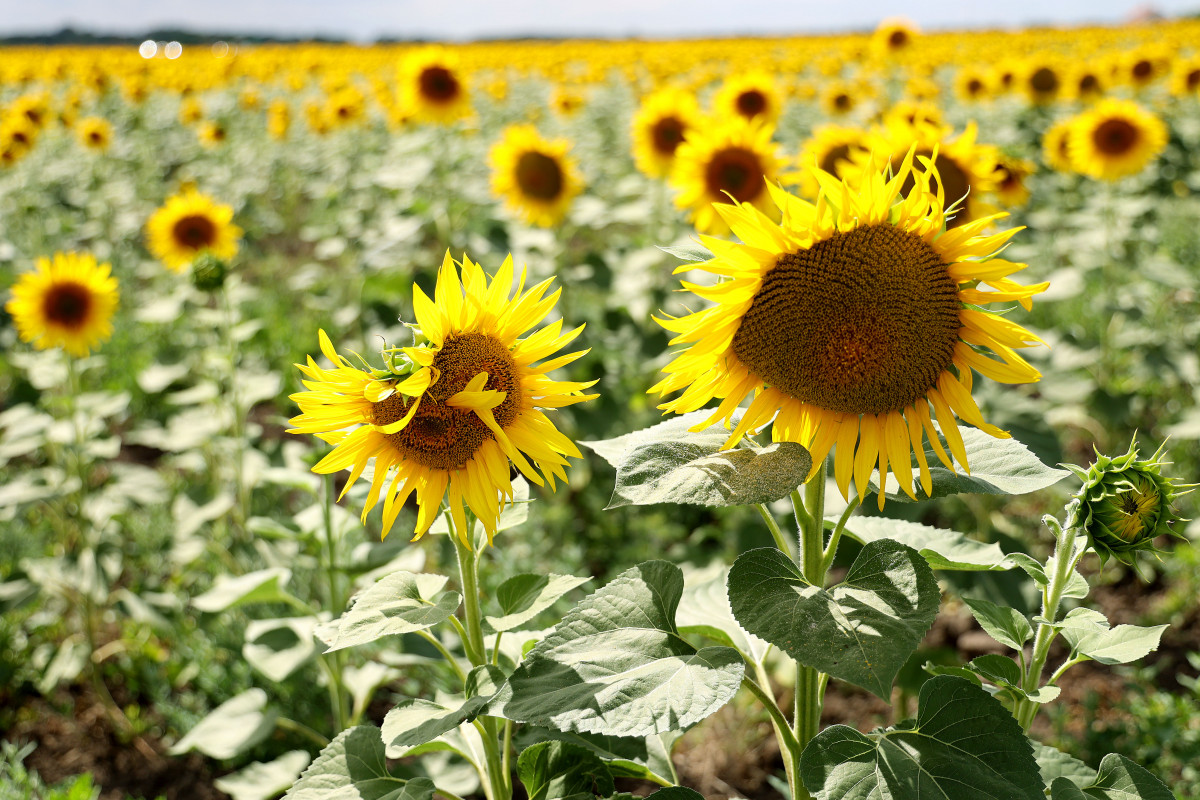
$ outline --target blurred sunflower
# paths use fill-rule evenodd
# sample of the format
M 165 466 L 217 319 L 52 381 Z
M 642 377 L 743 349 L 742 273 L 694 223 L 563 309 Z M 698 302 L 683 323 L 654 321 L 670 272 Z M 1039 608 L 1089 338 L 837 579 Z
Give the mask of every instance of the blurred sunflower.
M 189 188 L 174 196 L 152 214 L 146 225 L 147 245 L 150 252 L 172 271 L 181 272 L 201 253 L 209 253 L 217 258 L 228 261 L 237 254 L 241 229 L 232 223 L 233 209 L 228 205 L 216 203 L 212 198 Z
M 800 169 L 796 172 L 786 173 L 781 176 L 784 184 L 797 185 L 802 196 L 815 198 L 820 189 L 811 169 L 815 167 L 841 178 L 842 167 L 851 161 L 852 156 L 864 150 L 869 134 L 861 128 L 832 125 L 824 125 L 814 130 L 813 136 L 803 143 L 797 162 Z
M 930 125 L 941 128 L 945 126 L 944 114 L 940 106 L 935 103 L 927 101 L 905 100 L 900 100 L 885 112 L 883 116 L 885 127 L 889 118 L 899 118 L 909 125 Z
M 78 138 L 85 148 L 98 152 L 106 152 L 111 144 L 113 136 L 113 128 L 108 121 L 100 117 L 86 117 L 78 122 L 76 128 Z
M 663 369 L 668 376 L 650 390 L 664 395 L 681 390 L 683 394 L 659 407 L 675 414 L 698 410 L 715 398 L 722 402 L 695 431 L 723 420 L 727 425 L 744 398 L 754 398 L 723 447 L 734 447 L 742 437 L 773 421 L 772 436 L 777 441 L 798 441 L 812 452 L 815 476 L 836 444 L 835 479 L 845 497 L 852 478 L 860 496 L 866 495 L 872 470 L 878 466 L 882 483 L 891 467 L 903 492 L 915 496 L 910 458 L 916 453 L 922 488 L 930 494 L 931 480 L 922 441 L 925 435 L 943 463 L 952 470 L 954 461 L 970 469 L 954 415 L 996 437 L 1009 436 L 984 420 L 970 393 L 973 370 L 1002 383 L 1026 383 L 1041 377 L 1015 350 L 1041 341 L 1007 317 L 980 308 L 986 303 L 1016 301 L 1027 308 L 1047 284 L 1024 286 L 1008 277 L 1026 266 L 993 257 L 1017 230 L 979 235 L 994 220 L 984 219 L 946 231 L 945 201 L 934 162 L 923 158 L 924 170 L 914 170 L 911 149 L 888 179 L 889 168 L 864 170 L 856 181 L 840 181 L 824 171 L 814 171 L 822 189 L 815 206 L 772 186 L 769 191 L 784 220 L 778 225 L 749 203 L 716 206 L 741 243 L 702 236 L 700 240 L 716 254 L 712 261 L 680 268 L 706 270 L 725 279 L 712 286 L 683 285 L 715 306 L 682 317 L 658 320 L 676 335 L 671 344 L 688 346 Z M 950 452 L 941 447 L 934 416 Z
M 992 96 L 992 88 L 990 84 L 990 73 L 977 67 L 967 66 L 959 69 L 955 76 L 954 85 L 955 91 L 959 98 L 968 102 L 976 102 L 988 99 Z
M 1170 85 L 1171 93 L 1176 97 L 1193 97 L 1200 93 L 1200 57 L 1194 56 L 1176 62 L 1173 68 Z
M 415 492 L 419 508 L 414 540 L 425 534 L 446 501 L 458 535 L 467 547 L 472 544 L 464 510 L 469 509 L 481 521 L 491 543 L 500 511 L 513 496 L 510 462 L 531 482 L 554 489 L 556 478 L 566 481 L 567 457 L 581 457 L 574 443 L 559 431 L 541 409 L 565 407 L 597 396 L 582 393 L 594 383 L 556 382 L 546 374 L 579 358 L 588 351 L 578 351 L 544 361 L 572 341 L 584 326 L 563 333 L 561 320 L 521 338 L 553 309 L 561 290 L 545 296 L 553 278 L 524 291 L 524 269 L 513 291 L 514 269 L 510 255 L 490 281 L 478 265 L 463 257 L 461 275 L 447 252 L 432 300 L 414 284 L 414 309 L 423 344 L 387 351 L 390 366 L 401 360 L 400 369 L 362 370 L 337 353 L 324 331 L 319 332 L 321 349 L 334 368 L 320 368 L 311 357 L 300 367 L 307 390 L 291 396 L 302 412 L 291 420 L 293 434 L 314 434 L 336 447 L 312 469 L 321 474 L 351 469 L 343 496 L 374 458 L 374 471 L 363 512 L 363 520 L 383 495 L 383 536 L 389 532 L 407 498 Z
M 821 90 L 819 99 L 821 107 L 825 114 L 832 117 L 839 117 L 849 114 L 857 108 L 867 93 L 865 86 L 844 81 L 831 81 Z
M 190 125 L 200 121 L 204 118 L 204 111 L 203 106 L 198 98 L 189 96 L 184 98 L 181 103 L 179 113 L 180 122 L 185 125 Z
M 554 88 L 549 103 L 556 113 L 565 117 L 571 117 L 578 113 L 586 104 L 586 97 L 582 89 L 578 86 L 566 84 L 560 84 Z
M 19 157 L 28 153 L 33 147 L 38 137 L 39 131 L 24 115 L 11 114 L 0 117 L 0 148 L 11 148 Z
M 205 120 L 199 127 L 197 131 L 197 137 L 202 146 L 209 149 L 214 149 L 224 144 L 227 138 L 227 130 L 223 122 L 215 120 Z
M 1063 90 L 1063 74 L 1058 65 L 1046 61 L 1032 60 L 1026 64 L 1022 77 L 1021 87 L 1029 101 L 1036 105 L 1049 105 L 1056 101 L 1060 96 Z
M 917 27 L 911 21 L 901 18 L 890 18 L 882 21 L 872 35 L 871 48 L 879 56 L 886 58 L 895 58 L 901 56 L 910 50 L 919 34 Z
M 1028 202 L 1031 194 L 1026 182 L 1029 177 L 1036 171 L 1036 166 L 1032 161 L 1002 155 L 998 160 L 995 166 L 996 183 L 995 194 L 1002 204 L 1009 208 L 1019 208 L 1025 206 Z
M 1121 64 L 1118 68 L 1120 77 L 1127 83 L 1137 89 L 1146 88 L 1155 82 L 1166 73 L 1169 68 L 1169 59 L 1157 48 L 1142 47 L 1125 54 Z
M 1083 102 L 1090 102 L 1102 97 L 1106 89 L 1106 83 L 1102 71 L 1084 63 L 1068 73 L 1064 80 L 1066 84 L 1064 94 L 1075 100 Z
M 676 164 L 669 180 L 678 191 L 674 204 L 679 208 L 691 211 L 692 224 L 703 233 L 722 234 L 728 231 L 725 221 L 714 210 L 713 203 L 732 198 L 737 202 L 749 203 L 764 209 L 772 208 L 767 184 L 775 180 L 780 166 L 776 145 L 772 142 L 773 128 L 760 123 L 733 117 L 706 130 L 698 130 L 681 145 L 676 154 Z
M 669 86 L 648 95 L 642 102 L 632 121 L 632 149 L 637 168 L 648 176 L 658 178 L 668 176 L 674 164 L 676 152 L 688 133 L 699 126 L 701 118 L 699 108 L 694 95 L 689 91 Z
M 457 53 L 443 46 L 428 46 L 416 49 L 407 54 L 399 69 L 399 81 L 402 105 L 416 120 L 442 123 L 452 123 L 470 114 L 471 106 L 467 84 Z
M 82 357 L 112 335 L 111 319 L 118 303 L 118 286 L 108 263 L 98 264 L 90 253 L 55 253 L 52 259 L 38 258 L 34 271 L 21 275 L 11 289 L 12 296 L 4 307 L 12 317 L 21 340 L 32 343 L 38 349 L 62 347 L 73 356 Z
M 762 70 L 755 70 L 729 77 L 715 94 L 712 100 L 713 115 L 719 120 L 723 120 L 732 115 L 737 115 L 749 120 L 756 120 L 773 126 L 778 120 L 782 110 L 783 100 L 782 92 L 773 76 Z
M 1072 119 L 1067 139 L 1067 149 L 1073 169 L 1091 177 L 1111 181 L 1140 172 L 1163 151 L 1168 137 L 1166 125 L 1158 117 L 1129 100 L 1108 99 Z
M 1072 118 L 1064 118 L 1054 123 L 1042 135 L 1042 156 L 1044 164 L 1059 173 L 1070 173 L 1074 171 L 1068 148 L 1068 143 L 1072 122 Z
M 514 125 L 505 129 L 503 136 L 489 151 L 492 192 L 505 200 L 507 205 L 529 223 L 543 227 L 553 227 L 564 217 L 572 200 L 583 189 L 573 161 L 567 156 L 572 144 L 565 138 L 544 140 L 532 125 Z
M 287 101 L 278 98 L 270 104 L 267 111 L 267 129 L 270 137 L 276 140 L 286 138 L 290 126 L 291 112 Z
M 335 128 L 352 126 L 365 118 L 366 114 L 366 98 L 360 90 L 352 86 L 345 86 L 334 91 L 327 97 L 324 110 L 324 114 L 331 126 Z

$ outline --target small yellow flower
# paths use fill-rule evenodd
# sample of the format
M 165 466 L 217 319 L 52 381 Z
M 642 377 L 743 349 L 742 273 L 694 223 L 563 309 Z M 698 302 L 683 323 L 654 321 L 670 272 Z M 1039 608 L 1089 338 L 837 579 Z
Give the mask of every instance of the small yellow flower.
M 108 263 L 98 264 L 90 253 L 55 253 L 52 259 L 38 258 L 35 270 L 21 275 L 12 288 L 12 296 L 4 308 L 12 316 L 21 340 L 32 343 L 38 349 L 62 347 L 74 356 L 83 357 L 112 335 L 111 319 L 118 303 L 118 286 Z
M 147 246 L 151 253 L 173 271 L 182 272 L 199 254 L 207 252 L 224 261 L 230 261 L 238 253 L 238 241 L 242 233 L 241 229 L 232 223 L 233 209 L 228 205 L 216 203 L 211 197 L 189 189 L 178 195 L 170 197 L 164 205 L 153 213 L 146 225 Z

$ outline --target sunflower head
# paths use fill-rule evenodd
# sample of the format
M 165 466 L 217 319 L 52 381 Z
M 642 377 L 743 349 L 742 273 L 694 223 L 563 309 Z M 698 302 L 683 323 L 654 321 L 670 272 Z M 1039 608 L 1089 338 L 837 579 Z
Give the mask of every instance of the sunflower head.
M 1153 540 L 1164 535 L 1184 538 L 1172 525 L 1182 519 L 1173 504 L 1176 499 L 1190 490 L 1190 486 L 1178 484 L 1163 474 L 1162 447 L 1150 458 L 1139 460 L 1136 438 L 1125 454 L 1113 458 L 1098 453 L 1095 463 L 1087 470 L 1067 465 L 1084 483 L 1074 498 L 1076 522 L 1086 534 L 1103 563 L 1109 556 L 1132 566 L 1136 552 L 1146 550 L 1157 553 Z
M 758 70 L 732 76 L 725 81 L 713 97 L 712 103 L 714 116 L 720 120 L 735 115 L 748 120 L 757 120 L 768 125 L 774 125 L 779 118 L 782 108 L 783 95 L 776 81 L 772 75 L 762 70 Z
M 188 189 L 180 194 L 170 197 L 165 204 L 151 215 L 146 225 L 147 243 L 150 252 L 172 271 L 181 272 L 200 254 L 209 253 L 217 258 L 227 261 L 236 256 L 242 230 L 232 223 L 233 210 L 230 206 L 217 203 L 209 196 Z
M 291 116 L 290 107 L 286 101 L 282 99 L 273 100 L 268 108 L 267 115 L 267 124 L 268 134 L 274 139 L 282 139 L 286 137 L 290 126 Z
M 776 146 L 772 141 L 773 128 L 738 117 L 733 117 L 722 123 L 715 123 L 708 129 L 698 130 L 681 145 L 676 154 L 676 163 L 670 179 L 678 191 L 674 202 L 678 208 L 691 210 L 693 224 L 703 233 L 718 234 L 728 231 L 727 225 L 714 209 L 713 204 L 732 197 L 736 202 L 747 202 L 764 209 L 772 208 L 767 186 L 775 179 L 781 165 Z
M 1077 116 L 1071 121 L 1067 141 L 1068 154 L 1075 170 L 1090 177 L 1111 181 L 1142 172 L 1164 149 L 1168 138 L 1166 125 L 1161 119 L 1129 100 L 1109 99 L 1095 105 L 1092 109 Z
M 545 140 L 532 125 L 515 125 L 505 129 L 502 139 L 491 148 L 489 155 L 492 192 L 505 200 L 509 208 L 533 225 L 552 227 L 562 220 L 570 206 L 571 201 L 583 188 L 574 163 L 568 155 L 571 145 L 565 138 Z
M 445 124 L 452 123 L 469 115 L 471 111 L 471 105 L 466 77 L 456 52 L 446 47 L 433 45 L 416 49 L 406 55 L 399 68 L 399 82 L 402 105 L 418 120 Z
M 113 130 L 111 124 L 106 120 L 100 117 L 87 117 L 78 121 L 76 129 L 79 140 L 86 149 L 98 152 L 104 152 L 108 150 L 113 138 Z
M 1058 99 L 1064 90 L 1064 80 L 1063 71 L 1059 65 L 1046 61 L 1035 61 L 1027 63 L 1023 72 L 1021 86 L 1030 102 L 1036 105 L 1049 105 Z
M 995 194 L 1004 205 L 1010 208 L 1017 208 L 1025 206 L 1028 202 L 1031 194 L 1027 184 L 1027 179 L 1036 172 L 1036 165 L 1031 161 L 1003 155 L 997 159 L 995 167 L 996 186 Z
M 642 102 L 632 121 L 632 141 L 633 153 L 637 167 L 648 176 L 661 178 L 669 174 L 674 164 L 677 150 L 689 133 L 701 125 L 701 117 L 695 97 L 690 91 L 672 87 L 667 87 L 648 95 Z
M 871 41 L 871 48 L 876 55 L 885 59 L 899 58 L 910 52 L 919 36 L 918 28 L 911 21 L 901 18 L 890 18 L 882 21 L 874 32 Z
M 214 149 L 219 147 L 224 144 L 228 137 L 228 130 L 224 123 L 218 120 L 205 120 L 199 127 L 197 131 L 198 138 L 202 146 L 209 149 Z
M 973 371 L 1005 383 L 1035 382 L 1040 375 L 1015 352 L 1041 340 L 1007 319 L 981 307 L 992 302 L 1017 302 L 1026 307 L 1047 285 L 1022 286 L 1009 276 L 1026 266 L 992 257 L 1016 231 L 981 235 L 994 219 L 984 218 L 947 231 L 946 198 L 933 156 L 917 159 L 912 148 L 894 168 L 873 166 L 846 180 L 812 167 L 821 191 L 813 204 L 770 185 L 770 194 L 782 217 L 778 224 L 749 202 L 716 207 L 741 243 L 701 236 L 716 257 L 702 265 L 688 265 L 723 277 L 716 285 L 683 285 L 714 306 L 680 317 L 659 320 L 675 337 L 671 344 L 686 346 L 664 370 L 666 377 L 651 390 L 664 395 L 683 392 L 660 406 L 665 412 L 688 413 L 718 399 L 719 404 L 697 430 L 722 420 L 727 424 L 745 397 L 754 398 L 726 442 L 726 448 L 771 422 L 773 439 L 800 442 L 812 452 L 815 472 L 836 445 L 835 477 L 845 496 L 852 481 L 863 496 L 874 468 L 886 479 L 890 464 L 903 492 L 915 494 L 910 459 L 916 454 L 922 487 L 928 495 L 932 481 L 924 455 L 924 437 L 948 468 L 968 461 L 955 416 L 999 438 L 1008 435 L 986 422 L 970 394 Z
M 74 356 L 83 357 L 112 335 L 111 319 L 118 303 L 118 289 L 109 264 L 98 264 L 90 253 L 57 253 L 51 258 L 38 258 L 34 271 L 21 275 L 12 288 L 12 294 L 4 309 L 12 316 L 20 338 L 40 349 L 62 347 Z
M 406 499 L 415 493 L 419 509 L 414 540 L 426 532 L 446 501 L 456 534 L 471 546 L 466 510 L 480 520 L 491 542 L 501 510 L 512 497 L 511 464 L 530 482 L 554 488 L 556 479 L 566 480 L 567 457 L 581 457 L 575 445 L 559 431 L 542 409 L 562 408 L 597 396 L 583 393 L 592 383 L 554 381 L 547 373 L 580 358 L 586 350 L 550 358 L 579 334 L 582 327 L 563 333 L 561 320 L 529 333 L 555 305 L 559 291 L 547 295 L 552 278 L 526 290 L 523 270 L 513 291 L 514 271 L 510 256 L 491 279 L 464 255 L 460 271 L 447 253 L 432 298 L 414 285 L 417 341 L 411 346 L 383 350 L 384 367 L 356 366 L 338 353 L 323 331 L 319 332 L 321 349 L 333 368 L 322 368 L 312 359 L 300 366 L 306 390 L 291 396 L 301 410 L 289 432 L 315 434 L 336 447 L 312 469 L 321 474 L 351 469 L 347 490 L 374 460 L 374 470 L 362 518 L 383 498 L 383 532 L 386 537 Z
M 1065 118 L 1053 123 L 1042 135 L 1042 158 L 1045 165 L 1060 173 L 1070 173 L 1074 171 L 1068 147 L 1069 137 L 1073 121 L 1069 118 Z
M 803 143 L 798 159 L 799 171 L 784 174 L 782 178 L 785 184 L 797 184 L 802 197 L 815 198 L 820 188 L 810 169 L 815 166 L 823 171 L 840 177 L 844 166 L 848 166 L 855 155 L 862 151 L 868 138 L 868 132 L 857 127 L 826 125 L 815 129 L 812 137 Z

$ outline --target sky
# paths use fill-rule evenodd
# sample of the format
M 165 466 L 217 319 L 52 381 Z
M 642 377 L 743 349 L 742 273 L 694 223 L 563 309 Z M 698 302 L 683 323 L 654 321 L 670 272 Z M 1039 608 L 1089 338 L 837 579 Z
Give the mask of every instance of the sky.
M 1000 28 L 1040 24 L 1118 23 L 1149 6 L 1166 15 L 1200 12 L 1200 0 L 1157 0 L 1149 5 L 1128 0 L 1008 0 L 1002 3 L 925 0 L 901 5 L 880 0 L 792 0 L 434 0 L 0 0 L 0 35 L 52 31 L 68 25 L 101 33 L 135 33 L 158 27 L 306 36 L 319 34 L 368 41 L 382 36 L 460 40 L 529 34 L 616 37 L 637 36 L 648 37 L 835 32 L 873 28 L 883 18 L 900 14 L 925 29 Z

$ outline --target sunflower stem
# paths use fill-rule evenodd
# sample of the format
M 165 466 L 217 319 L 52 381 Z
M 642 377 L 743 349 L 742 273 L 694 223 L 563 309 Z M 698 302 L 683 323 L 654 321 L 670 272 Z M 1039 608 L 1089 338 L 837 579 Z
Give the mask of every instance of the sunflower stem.
M 778 549 L 790 558 L 795 558 L 792 548 L 782 530 L 775 519 L 768 506 L 760 503 L 756 507 L 763 519 Z
M 330 613 L 339 613 L 344 609 L 346 598 L 341 594 L 336 567 L 337 562 L 335 536 L 332 517 L 332 508 L 335 502 L 331 475 L 323 475 L 322 513 L 325 542 L 325 556 L 322 566 L 326 576 L 329 598 Z M 336 651 L 329 656 L 332 663 L 329 676 L 331 683 L 330 697 L 338 731 L 349 726 L 349 712 L 347 706 L 347 695 L 342 677 L 344 665 L 344 651 Z
M 1049 653 L 1050 646 L 1058 634 L 1053 625 L 1056 620 L 1063 595 L 1069 583 L 1070 575 L 1086 547 L 1076 551 L 1076 531 L 1073 518 L 1069 518 L 1064 526 L 1057 533 L 1054 554 L 1055 568 L 1048 585 L 1043 588 L 1043 601 L 1041 617 L 1047 621 L 1038 624 L 1028 669 L 1023 677 L 1022 687 L 1025 692 L 1035 692 L 1040 688 L 1042 675 Z M 1028 731 L 1041 705 L 1027 698 L 1020 698 L 1016 707 L 1016 717 L 1024 730 Z
M 222 284 L 221 291 L 221 302 L 224 315 L 223 337 L 228 361 L 228 397 L 232 421 L 231 435 L 234 441 L 234 493 L 235 501 L 232 511 L 235 534 L 240 538 L 244 538 L 246 534 L 245 524 L 248 517 L 248 498 L 246 490 L 244 472 L 245 448 L 245 435 L 243 413 L 237 386 L 238 374 L 238 352 L 233 330 L 235 323 L 234 309 L 230 300 L 227 287 Z

